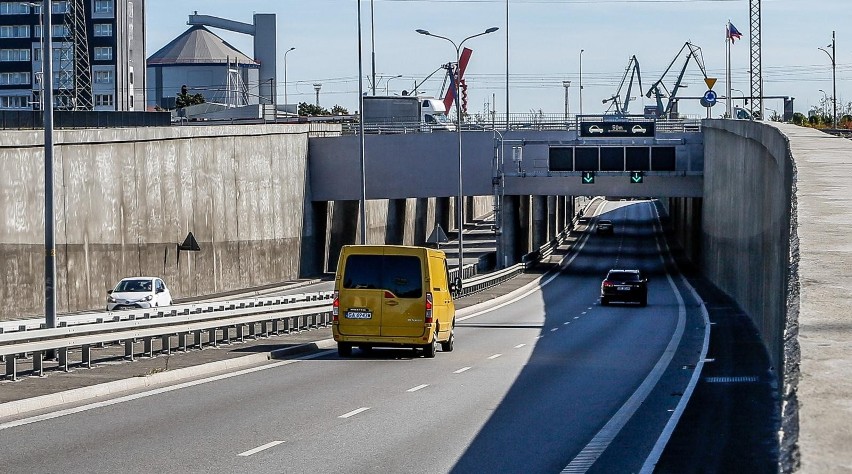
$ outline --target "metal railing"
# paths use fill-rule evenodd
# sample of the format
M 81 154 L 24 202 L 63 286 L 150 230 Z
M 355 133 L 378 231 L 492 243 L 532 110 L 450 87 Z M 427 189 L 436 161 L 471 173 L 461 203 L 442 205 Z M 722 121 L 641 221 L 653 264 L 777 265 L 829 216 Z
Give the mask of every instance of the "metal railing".
M 16 380 L 19 374 L 18 360 L 31 357 L 33 375 L 43 375 L 43 359 L 46 352 L 56 352 L 59 370 L 70 371 L 69 349 L 80 348 L 80 366 L 90 369 L 92 360 L 91 350 L 114 344 L 124 345 L 124 359 L 133 360 L 137 354 L 135 344 L 142 342 L 144 356 L 155 357 L 154 340 L 160 340 L 159 354 L 170 354 L 173 349 L 184 352 L 191 348 L 202 349 L 205 344 L 213 347 L 231 342 L 231 331 L 235 331 L 237 341 L 242 342 L 247 337 L 267 336 L 325 327 L 331 323 L 331 307 L 333 292 L 318 292 L 284 296 L 264 297 L 222 302 L 194 303 L 160 308 L 86 314 L 72 324 L 63 320 L 58 328 L 48 329 L 31 322 L 19 326 L 17 331 L 5 331 L 0 327 L 0 359 L 5 361 L 7 379 Z M 568 237 L 571 229 L 567 229 L 535 251 L 524 256 L 521 263 L 489 274 L 476 275 L 476 264 L 465 265 L 463 285 L 458 297 L 464 297 L 500 284 L 529 269 L 541 260 L 549 257 Z M 452 279 L 459 272 L 457 267 L 450 272 Z

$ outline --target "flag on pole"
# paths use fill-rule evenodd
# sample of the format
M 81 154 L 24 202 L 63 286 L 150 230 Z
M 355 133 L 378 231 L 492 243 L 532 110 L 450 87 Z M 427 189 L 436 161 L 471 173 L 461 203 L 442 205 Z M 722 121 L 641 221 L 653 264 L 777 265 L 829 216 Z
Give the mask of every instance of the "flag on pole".
M 737 39 L 741 39 L 742 35 L 729 20 L 726 31 L 727 35 L 726 36 L 730 41 L 733 45 Z

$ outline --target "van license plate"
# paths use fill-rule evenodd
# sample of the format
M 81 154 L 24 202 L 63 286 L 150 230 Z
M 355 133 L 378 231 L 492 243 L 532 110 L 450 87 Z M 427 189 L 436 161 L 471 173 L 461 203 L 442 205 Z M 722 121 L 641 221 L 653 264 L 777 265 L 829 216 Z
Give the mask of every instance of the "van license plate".
M 345 313 L 345 318 L 350 319 L 358 319 L 363 320 L 368 319 L 372 319 L 372 315 L 371 311 L 366 310 L 362 310 L 350 310 Z

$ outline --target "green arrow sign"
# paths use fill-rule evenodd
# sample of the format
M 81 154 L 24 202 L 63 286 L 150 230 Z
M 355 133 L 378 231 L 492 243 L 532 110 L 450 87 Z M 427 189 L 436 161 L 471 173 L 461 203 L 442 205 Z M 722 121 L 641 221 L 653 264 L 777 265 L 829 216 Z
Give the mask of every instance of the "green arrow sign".
M 584 172 L 582 176 L 582 183 L 585 184 L 594 184 L 595 180 L 595 174 L 592 172 Z
M 644 179 L 644 176 L 642 172 L 633 172 L 631 175 L 631 183 L 636 184 L 642 184 Z

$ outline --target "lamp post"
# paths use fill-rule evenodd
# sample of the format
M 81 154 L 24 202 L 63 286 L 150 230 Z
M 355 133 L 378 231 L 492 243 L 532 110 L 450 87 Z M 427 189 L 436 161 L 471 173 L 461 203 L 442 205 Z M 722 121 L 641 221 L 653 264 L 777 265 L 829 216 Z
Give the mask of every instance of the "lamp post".
M 388 78 L 386 82 L 386 96 L 389 95 L 389 84 L 390 80 L 397 78 L 401 78 L 402 76 L 402 74 L 398 74 L 400 75 L 393 76 Z
M 582 77 L 582 60 L 584 49 L 581 49 L 579 55 L 579 115 L 582 116 L 583 114 L 583 100 L 582 96 L 583 92 Z
M 567 80 L 562 82 L 565 89 L 564 114 L 564 120 L 567 125 L 569 110 L 569 90 L 571 82 Z
M 822 89 L 817 90 L 822 93 L 823 93 L 824 97 L 824 103 L 827 107 L 828 103 L 828 97 L 826 91 L 825 91 Z
M 284 98 L 285 108 L 288 103 L 287 88 L 287 54 L 292 51 L 296 49 L 295 47 L 290 47 L 284 54 Z
M 826 48 L 831 48 L 833 53 L 829 53 L 825 48 L 818 48 L 829 56 L 832 66 L 833 88 L 832 103 L 833 101 L 833 119 L 832 126 L 837 129 L 837 117 L 836 74 L 836 46 L 835 31 L 832 31 L 832 43 L 826 46 Z
M 460 281 L 462 279 L 463 269 L 463 232 L 464 212 L 462 178 L 462 135 L 461 130 L 462 114 L 460 106 L 459 89 L 459 81 L 462 77 L 453 78 L 453 72 L 451 68 L 450 72 L 454 87 L 454 95 L 457 117 L 458 153 L 458 186 L 457 207 L 456 212 L 457 216 L 458 240 L 458 266 L 459 268 L 458 277 Z M 433 34 L 426 30 L 422 29 L 416 29 L 417 33 L 442 39 L 451 43 L 455 49 L 456 55 L 456 67 L 458 67 L 460 60 L 460 50 L 463 44 L 470 39 L 497 31 L 499 27 L 490 27 L 483 32 L 464 38 L 461 42 L 457 44 L 452 40 L 446 37 Z
M 366 226 L 366 180 L 365 157 L 365 141 L 363 111 L 364 106 L 362 40 L 361 0 L 358 0 L 357 4 L 358 12 L 357 16 L 358 44 L 359 108 L 359 154 L 360 176 L 360 200 L 359 204 L 360 232 L 360 241 L 361 245 L 366 245 L 367 241 Z

